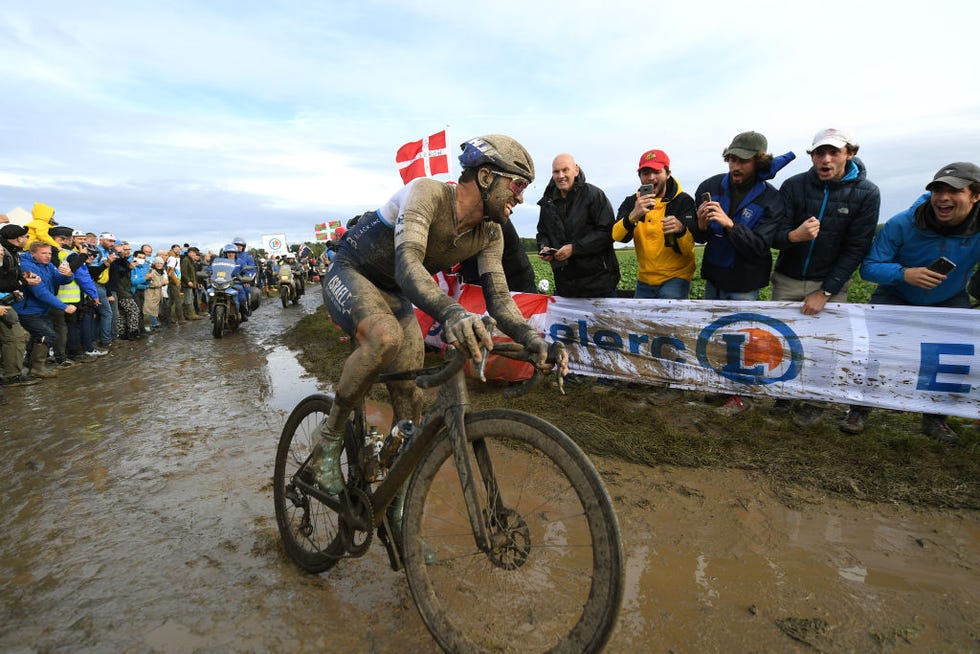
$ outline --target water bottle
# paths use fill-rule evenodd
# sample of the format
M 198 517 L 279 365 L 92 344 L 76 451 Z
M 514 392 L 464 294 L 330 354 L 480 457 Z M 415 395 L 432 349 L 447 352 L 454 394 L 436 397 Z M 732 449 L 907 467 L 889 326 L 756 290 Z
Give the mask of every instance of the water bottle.
M 363 466 L 366 479 L 371 480 L 379 480 L 382 478 L 379 468 L 379 461 L 384 443 L 384 436 L 378 432 L 375 426 L 370 426 L 364 438 L 364 461 Z
M 389 467 L 403 446 L 403 444 L 407 442 L 414 436 L 415 430 L 414 423 L 410 420 L 401 420 L 393 426 L 391 431 L 384 443 L 380 457 L 381 465 L 386 468 Z

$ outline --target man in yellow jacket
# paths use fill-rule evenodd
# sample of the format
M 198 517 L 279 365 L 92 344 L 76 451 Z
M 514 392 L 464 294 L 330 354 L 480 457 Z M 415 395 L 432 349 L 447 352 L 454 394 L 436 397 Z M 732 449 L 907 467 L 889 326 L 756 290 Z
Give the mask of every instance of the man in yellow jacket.
M 625 199 L 619 208 L 612 230 L 613 239 L 620 242 L 634 241 L 638 268 L 635 299 L 687 299 L 695 269 L 694 241 L 691 228 L 696 225 L 695 203 L 671 174 L 669 157 L 664 151 L 654 149 L 643 153 L 640 158 L 637 172 L 641 185 L 639 190 Z

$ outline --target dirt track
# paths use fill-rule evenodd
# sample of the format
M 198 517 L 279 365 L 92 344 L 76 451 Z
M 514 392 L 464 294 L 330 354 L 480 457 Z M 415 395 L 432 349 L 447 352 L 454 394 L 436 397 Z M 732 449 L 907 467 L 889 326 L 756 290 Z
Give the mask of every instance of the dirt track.
M 273 514 L 270 479 L 277 437 L 290 407 L 317 387 L 275 337 L 320 300 L 311 291 L 300 308 L 283 309 L 269 301 L 239 333 L 215 342 L 205 321 L 174 328 L 138 344 L 121 343 L 109 358 L 65 371 L 57 381 L 9 390 L 0 436 L 0 500 L 4 504 L 0 546 L 0 651 L 265 651 L 428 652 L 435 648 L 416 613 L 403 576 L 389 570 L 381 547 L 318 577 L 301 574 L 281 553 Z M 852 504 L 781 487 L 731 470 L 648 468 L 604 459 L 596 461 L 616 502 L 627 554 L 628 587 L 619 625 L 608 650 L 613 652 L 791 651 L 980 651 L 980 513 L 919 511 L 891 505 Z

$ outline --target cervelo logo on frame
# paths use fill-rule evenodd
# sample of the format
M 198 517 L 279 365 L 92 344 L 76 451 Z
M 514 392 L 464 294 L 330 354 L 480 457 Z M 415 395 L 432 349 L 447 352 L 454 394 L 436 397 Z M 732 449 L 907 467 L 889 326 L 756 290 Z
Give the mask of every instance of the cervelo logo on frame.
M 804 354 L 801 340 L 790 327 L 781 321 L 766 315 L 751 313 L 736 313 L 719 318 L 700 331 L 693 349 L 698 364 L 730 380 L 749 385 L 768 384 L 790 380 L 800 375 Z M 624 333 L 600 326 L 591 326 L 584 320 L 578 320 L 575 325 L 553 323 L 548 330 L 551 339 L 571 346 L 594 347 L 603 350 L 614 351 L 660 359 L 668 359 L 681 363 L 691 363 L 688 344 L 673 335 Z

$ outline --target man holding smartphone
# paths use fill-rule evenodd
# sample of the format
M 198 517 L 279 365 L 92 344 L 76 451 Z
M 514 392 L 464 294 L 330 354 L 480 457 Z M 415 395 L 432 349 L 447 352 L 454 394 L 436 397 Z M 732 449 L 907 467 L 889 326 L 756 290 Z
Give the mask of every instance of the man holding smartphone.
M 873 304 L 908 305 L 959 308 L 971 308 L 966 288 L 967 279 L 980 258 L 980 167 L 970 162 L 955 162 L 941 168 L 926 187 L 927 193 L 923 195 L 908 209 L 891 218 L 875 237 L 870 252 L 861 267 L 861 277 L 879 284 L 869 301 Z M 921 428 L 924 434 L 939 441 L 954 444 L 959 442 L 959 437 L 946 422 L 946 416 L 938 414 L 923 414 Z M 870 409 L 866 407 L 853 407 L 839 427 L 847 433 L 859 433 L 863 428 Z
M 691 231 L 696 227 L 694 199 L 683 190 L 679 182 L 672 176 L 669 157 L 664 151 L 655 149 L 641 154 L 637 172 L 641 184 L 637 192 L 626 197 L 618 209 L 616 222 L 612 227 L 612 239 L 621 242 L 634 241 L 638 267 L 635 299 L 687 299 L 695 270 L 694 239 Z
M 768 141 L 763 134 L 751 131 L 737 134 L 722 154 L 729 172 L 710 177 L 699 185 L 696 195 L 698 202 L 694 240 L 705 245 L 700 273 L 705 282 L 704 300 L 754 301 L 758 299 L 760 290 L 769 284 L 772 265 L 771 245 L 773 236 L 785 213 L 784 205 L 777 189 L 768 182 L 796 156 L 791 152 L 776 157 L 768 153 Z M 730 395 L 716 412 L 731 417 L 742 414 L 750 408 L 748 400 L 738 395 Z
M 552 176 L 539 202 L 539 216 L 536 239 L 540 257 L 551 265 L 556 284 L 555 295 L 573 298 L 605 298 L 616 297 L 616 289 L 620 279 L 620 272 L 610 233 L 614 220 L 611 203 L 601 188 L 586 182 L 585 175 L 570 154 L 560 154 L 553 159 Z

